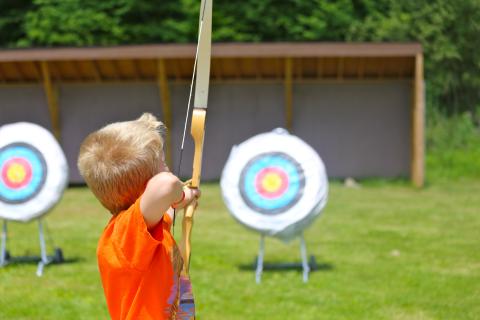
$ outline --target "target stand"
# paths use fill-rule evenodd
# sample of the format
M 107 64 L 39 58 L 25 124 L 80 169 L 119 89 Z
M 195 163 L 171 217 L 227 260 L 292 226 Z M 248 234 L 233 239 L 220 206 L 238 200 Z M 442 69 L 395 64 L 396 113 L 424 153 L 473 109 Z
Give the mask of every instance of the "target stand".
M 303 269 L 303 281 L 307 283 L 310 271 L 315 264 L 315 259 L 311 257 L 311 264 L 307 260 L 307 250 L 303 234 L 303 230 L 310 225 L 319 214 L 326 204 L 328 192 L 328 182 L 324 165 L 317 153 L 308 145 L 297 137 L 289 134 L 286 130 L 280 128 L 253 137 L 233 148 L 222 173 L 221 182 L 222 193 L 225 204 L 234 218 L 248 228 L 260 233 L 260 239 L 259 252 L 256 261 L 256 282 L 260 283 L 263 270 L 269 266 L 264 266 L 265 240 L 266 236 L 279 238 L 285 242 L 299 237 L 300 245 L 301 264 L 285 264 L 277 266 L 283 269 L 299 266 Z
M 281 264 L 269 265 L 264 264 L 265 246 L 265 235 L 261 235 L 260 239 L 259 250 L 258 255 L 255 260 L 254 265 L 256 268 L 255 277 L 256 283 L 260 283 L 264 268 L 265 269 L 286 269 L 301 268 L 303 272 L 302 274 L 303 282 L 307 284 L 309 277 L 309 273 L 317 268 L 317 264 L 314 256 L 312 254 L 308 260 L 306 243 L 302 232 L 298 237 L 300 241 L 300 249 L 301 263 L 285 263 Z
M 68 165 L 64 154 L 57 141 L 49 131 L 35 124 L 22 122 L 0 126 L 0 217 L 3 221 L 0 252 L 0 268 L 10 263 L 25 262 L 34 262 L 38 261 L 37 276 L 41 276 L 46 265 L 63 262 L 63 254 L 60 248 L 54 248 L 54 255 L 49 256 L 46 249 L 44 225 L 42 217 L 49 212 L 59 201 L 66 187 L 68 178 Z M 40 257 L 23 256 L 12 257 L 7 249 L 7 221 L 29 222 L 37 220 L 40 245 Z
M 40 257 L 30 256 L 23 256 L 13 257 L 7 249 L 8 230 L 7 225 L 7 220 L 3 220 L 3 225 L 1 237 L 0 258 L 0 267 L 4 267 L 10 263 L 21 262 L 25 262 L 38 261 L 37 269 L 36 274 L 40 278 L 43 274 L 44 267 L 50 264 L 58 264 L 64 262 L 63 253 L 62 249 L 54 246 L 54 255 L 47 255 L 47 248 L 45 238 L 45 233 L 42 219 L 37 219 L 38 225 L 39 238 L 40 248 Z

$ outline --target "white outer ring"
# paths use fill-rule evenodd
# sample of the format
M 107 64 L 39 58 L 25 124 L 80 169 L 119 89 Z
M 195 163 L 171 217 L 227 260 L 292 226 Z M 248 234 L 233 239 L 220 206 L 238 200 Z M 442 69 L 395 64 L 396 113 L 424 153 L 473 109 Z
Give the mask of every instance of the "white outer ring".
M 34 197 L 22 203 L 11 204 L 0 201 L 0 218 L 24 222 L 40 217 L 48 212 L 60 199 L 67 185 L 68 179 L 68 165 L 64 154 L 59 144 L 50 132 L 42 127 L 32 123 L 21 122 L 5 125 L 0 127 L 0 148 L 13 143 L 26 143 L 31 145 L 38 149 L 44 158 L 47 168 L 47 173 L 43 187 Z
M 274 131 L 257 135 L 238 145 L 233 147 L 221 176 L 221 186 L 224 202 L 234 218 L 247 227 L 266 235 L 279 237 L 287 240 L 294 237 L 312 222 L 315 217 L 319 215 L 326 203 L 328 192 L 328 181 L 324 165 L 320 158 L 314 149 L 297 137 L 289 134 L 283 129 L 275 129 Z M 257 155 L 271 152 L 283 152 L 295 159 L 301 166 L 305 175 L 305 184 L 303 194 L 296 204 L 284 212 L 270 216 L 254 211 L 244 201 L 240 193 L 239 184 L 242 170 L 249 161 Z

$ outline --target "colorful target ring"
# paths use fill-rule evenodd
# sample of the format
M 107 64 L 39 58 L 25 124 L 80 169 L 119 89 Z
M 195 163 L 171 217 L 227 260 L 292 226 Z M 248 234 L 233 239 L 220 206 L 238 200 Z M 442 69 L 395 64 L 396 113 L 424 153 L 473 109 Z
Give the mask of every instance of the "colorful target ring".
M 35 196 L 41 189 L 44 185 L 47 173 L 47 166 L 44 158 L 38 149 L 29 144 L 23 143 L 13 143 L 0 148 L 0 201 L 8 203 L 21 203 L 27 201 Z
M 60 199 L 68 181 L 68 168 L 65 156 L 57 141 L 49 131 L 35 124 L 22 122 L 0 126 L 0 218 L 5 219 L 25 222 L 40 217 L 48 212 Z
M 320 214 L 326 203 L 328 194 L 328 181 L 324 165 L 317 153 L 304 141 L 282 129 L 277 129 L 271 132 L 260 134 L 249 139 L 237 146 L 233 147 L 221 176 L 221 186 L 224 202 L 234 218 L 246 227 L 266 235 L 278 237 L 284 240 L 292 239 L 311 223 Z
M 250 160 L 243 169 L 238 187 L 242 197 L 249 207 L 264 214 L 279 214 L 291 208 L 298 200 L 301 197 L 305 183 L 303 170 L 298 162 L 285 153 L 277 152 L 261 154 Z

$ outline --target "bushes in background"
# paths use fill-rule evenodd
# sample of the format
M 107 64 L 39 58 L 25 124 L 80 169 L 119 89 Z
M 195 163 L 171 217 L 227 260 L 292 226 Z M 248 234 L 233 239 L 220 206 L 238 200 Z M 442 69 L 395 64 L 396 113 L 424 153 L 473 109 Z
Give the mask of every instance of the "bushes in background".
M 428 112 L 426 137 L 427 151 L 427 174 L 428 180 L 440 180 L 469 177 L 474 178 L 480 178 L 480 129 L 478 125 L 480 119 L 474 117 L 471 113 L 467 112 L 461 114 L 448 117 L 437 109 L 433 109 Z

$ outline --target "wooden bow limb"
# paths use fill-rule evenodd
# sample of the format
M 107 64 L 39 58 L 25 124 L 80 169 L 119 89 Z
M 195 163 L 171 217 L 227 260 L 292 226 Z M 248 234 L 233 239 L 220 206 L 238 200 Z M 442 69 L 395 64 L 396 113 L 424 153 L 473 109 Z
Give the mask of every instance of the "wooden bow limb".
M 192 120 L 191 133 L 195 146 L 193 165 L 192 178 L 189 187 L 192 188 L 198 188 L 200 184 L 204 138 L 206 113 L 206 109 L 197 108 L 193 110 Z M 195 200 L 185 208 L 182 224 L 182 230 L 181 253 L 184 260 L 184 267 L 181 274 L 189 275 L 189 266 L 191 251 L 191 233 L 193 225 L 193 217 L 197 204 Z

